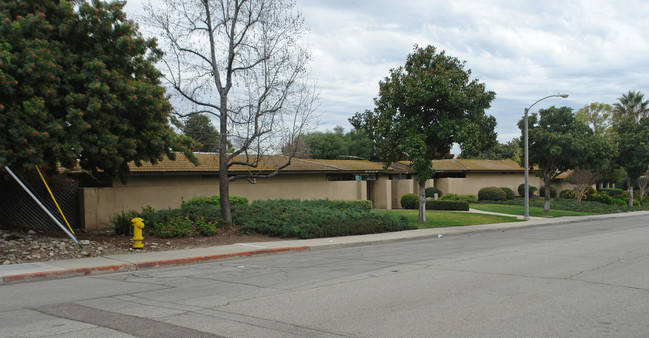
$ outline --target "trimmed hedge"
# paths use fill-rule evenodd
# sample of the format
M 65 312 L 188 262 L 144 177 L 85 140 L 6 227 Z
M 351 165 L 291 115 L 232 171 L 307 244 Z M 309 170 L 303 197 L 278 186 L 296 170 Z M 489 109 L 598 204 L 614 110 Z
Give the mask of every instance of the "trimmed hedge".
M 247 206 L 239 207 L 233 210 L 233 217 L 236 223 L 241 225 L 240 233 L 259 233 L 277 237 L 314 238 L 365 234 L 415 229 L 416 227 L 409 224 L 405 217 L 397 217 L 388 213 L 381 215 L 372 212 L 361 206 L 341 201 L 318 200 L 312 201 L 288 200 L 268 200 L 264 201 L 256 201 Z
M 469 203 L 465 201 L 438 200 L 426 200 L 426 210 L 444 210 L 465 211 L 469 211 Z
M 624 193 L 624 191 L 623 189 L 613 188 L 603 188 L 598 190 L 600 193 L 603 192 L 607 193 L 609 196 L 614 198 Z
M 411 193 L 407 193 L 402 196 L 400 201 L 401 203 L 402 208 L 407 209 L 418 209 L 419 207 L 419 199 L 418 195 Z
M 478 193 L 478 200 L 482 201 L 486 200 L 495 201 L 502 201 L 506 200 L 506 194 L 504 191 L 497 187 L 487 187 L 480 189 Z
M 438 194 L 438 198 L 443 196 L 444 195 L 442 191 L 439 188 L 435 187 L 430 187 L 425 189 L 425 197 L 429 197 L 434 198 L 434 194 L 436 193 Z
M 513 190 L 507 187 L 500 187 L 500 189 L 504 191 L 506 194 L 506 200 L 511 200 L 515 198 L 515 194 Z
M 519 185 L 517 190 L 520 196 L 524 197 L 525 191 L 525 185 L 524 183 Z M 537 187 L 530 185 L 529 188 L 529 196 L 532 197 L 538 189 Z

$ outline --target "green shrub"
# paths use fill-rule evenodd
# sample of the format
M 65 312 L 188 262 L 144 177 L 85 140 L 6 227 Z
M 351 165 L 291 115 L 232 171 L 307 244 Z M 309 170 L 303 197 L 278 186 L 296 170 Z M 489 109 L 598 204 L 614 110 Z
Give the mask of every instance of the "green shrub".
M 607 194 L 603 192 L 600 193 L 596 192 L 587 196 L 585 199 L 589 201 L 597 202 L 605 204 L 611 204 L 612 198 Z
M 525 191 L 525 185 L 524 183 L 519 185 L 517 190 L 520 196 L 524 197 Z M 538 190 L 537 187 L 530 185 L 529 188 L 529 195 L 530 197 L 534 196 L 535 192 Z
M 478 193 L 478 199 L 481 201 L 487 200 L 492 201 L 501 201 L 506 200 L 506 194 L 504 191 L 497 187 L 487 187 L 480 189 Z
M 220 197 L 217 195 L 209 197 L 195 197 L 188 201 L 182 202 L 181 208 L 187 207 L 202 206 L 211 206 L 220 209 Z M 245 205 L 249 204 L 248 199 L 244 197 L 234 196 L 230 196 L 229 199 L 232 207 L 241 205 Z
M 615 197 L 618 199 L 619 199 L 623 200 L 627 206 L 629 201 L 629 196 L 630 196 L 628 191 L 624 191 L 623 193 Z M 638 196 L 634 194 L 634 206 L 641 205 L 640 201 L 638 200 Z M 634 192 L 635 194 L 635 191 Z
M 356 205 L 364 209 L 371 210 L 373 209 L 373 205 L 371 200 L 344 200 L 344 202 Z
M 614 198 L 612 199 L 610 204 L 614 206 L 618 206 L 623 207 L 627 205 L 627 203 L 620 199 Z
M 478 196 L 474 194 L 460 194 L 458 195 L 461 201 L 464 201 L 468 203 L 477 203 L 478 201 Z
M 164 238 L 177 237 L 185 237 L 189 236 L 192 237 L 198 234 L 195 226 L 193 221 L 186 216 L 182 215 L 175 215 L 174 217 L 168 218 L 164 224 L 160 223 L 157 223 L 152 226 L 157 230 L 159 235 Z
M 436 187 L 430 187 L 425 189 L 425 196 L 428 197 L 434 198 L 435 193 L 437 193 L 439 198 L 443 196 L 443 192 L 439 189 Z
M 575 199 L 576 197 L 576 192 L 573 190 L 563 190 L 559 195 L 560 198 L 563 199 Z
M 511 200 L 515 198 L 515 194 L 513 190 L 507 187 L 501 187 L 500 189 L 504 191 L 506 194 L 506 200 Z
M 553 186 L 551 186 L 550 191 L 550 197 L 552 198 L 556 198 L 557 196 L 557 189 Z M 545 197 L 545 186 L 541 186 L 541 187 L 539 190 L 539 194 L 541 197 Z
M 603 189 L 599 189 L 599 193 L 604 192 L 606 193 L 613 198 L 614 198 L 622 194 L 624 191 L 623 189 L 613 188 L 601 188 Z
M 396 217 L 390 214 L 378 215 L 363 207 L 341 201 L 318 200 L 314 201 L 286 200 L 268 200 L 264 201 L 256 201 L 247 206 L 242 206 L 232 211 L 236 223 L 241 225 L 240 232 L 245 233 L 260 233 L 278 237 L 316 238 L 321 237 L 343 236 L 413 229 L 416 227 L 409 225 L 406 217 Z
M 144 231 L 148 236 L 173 237 L 196 236 L 202 235 L 209 236 L 217 234 L 222 228 L 228 226 L 228 223 L 221 217 L 220 208 L 212 203 L 206 202 L 207 203 L 199 202 L 184 204 L 180 209 L 144 210 L 140 216 L 144 221 L 145 226 Z
M 407 209 L 418 209 L 419 207 L 419 199 L 418 195 L 411 193 L 407 193 L 402 196 L 400 201 L 401 203 L 402 208 Z
M 443 200 L 426 200 L 426 210 L 446 210 L 465 211 L 469 211 L 469 203 L 465 201 Z
M 128 211 L 123 211 L 111 217 L 110 222 L 114 230 L 114 235 L 120 235 L 133 236 L 133 226 L 131 221 L 132 219 L 141 216 L 135 211 L 132 210 Z
M 598 192 L 593 188 L 594 187 L 589 186 L 585 189 L 584 194 L 584 199 L 589 200 L 591 196 L 592 195 Z
M 448 193 L 444 195 L 438 200 L 449 201 L 458 201 L 460 200 L 460 196 L 456 194 L 450 193 Z

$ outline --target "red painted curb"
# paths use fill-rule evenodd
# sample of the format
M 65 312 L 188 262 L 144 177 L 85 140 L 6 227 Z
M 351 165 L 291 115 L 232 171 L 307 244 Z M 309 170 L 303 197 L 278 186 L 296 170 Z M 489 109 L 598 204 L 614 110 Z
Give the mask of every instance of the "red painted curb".
M 302 246 L 300 247 L 296 247 L 272 249 L 267 249 L 224 254 L 202 256 L 183 258 L 135 263 L 136 270 L 137 269 L 159 267 L 186 264 L 197 263 L 205 261 L 238 257 L 251 256 L 262 254 L 267 254 L 284 252 L 309 250 L 310 246 Z
M 62 270 L 30 273 L 11 275 L 2 277 L 2 284 L 40 279 L 45 280 L 60 277 L 72 277 L 76 275 L 83 276 L 99 272 L 117 272 L 130 271 L 149 268 L 196 263 L 213 260 L 237 257 L 248 257 L 256 255 L 295 251 L 300 251 L 309 250 L 310 246 L 296 247 L 258 250 L 233 253 L 182 258 L 147 262 L 129 263 L 97 267 L 66 269 Z
M 8 283 L 27 280 L 30 279 L 49 279 L 57 277 L 72 275 L 89 275 L 97 272 L 116 271 L 114 272 L 123 271 L 131 271 L 136 269 L 136 265 L 129 263 L 122 264 L 97 267 L 81 268 L 69 269 L 54 271 L 39 272 L 5 276 L 3 278 L 3 283 Z

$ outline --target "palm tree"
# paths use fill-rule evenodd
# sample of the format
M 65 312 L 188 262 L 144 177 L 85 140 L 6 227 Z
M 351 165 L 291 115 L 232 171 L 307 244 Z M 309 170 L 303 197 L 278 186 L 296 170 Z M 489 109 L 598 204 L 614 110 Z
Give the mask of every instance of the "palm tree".
M 622 94 L 622 97 L 618 98 L 619 103 L 613 103 L 613 110 L 614 118 L 619 118 L 624 116 L 633 117 L 635 121 L 639 121 L 642 117 L 649 114 L 649 100 L 644 100 L 644 94 L 638 91 L 633 90 L 628 92 L 627 94 Z

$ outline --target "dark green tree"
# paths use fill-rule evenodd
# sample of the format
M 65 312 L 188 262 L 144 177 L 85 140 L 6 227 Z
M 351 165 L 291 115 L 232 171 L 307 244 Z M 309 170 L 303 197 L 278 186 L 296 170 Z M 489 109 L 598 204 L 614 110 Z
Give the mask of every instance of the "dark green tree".
M 344 137 L 344 130 L 340 127 L 336 127 L 333 132 L 331 131 L 319 132 L 315 132 L 305 135 L 305 141 L 310 154 L 311 158 L 322 159 L 338 159 L 343 155 L 348 154 L 348 145 Z
M 634 187 L 638 180 L 649 168 L 649 116 L 644 116 L 637 122 L 634 115 L 627 115 L 615 119 L 613 123 L 613 128 L 615 135 L 615 144 L 617 148 L 617 154 L 616 161 L 618 165 L 625 169 L 629 188 L 629 206 L 633 206 L 633 201 Z
M 202 152 L 217 152 L 220 138 L 218 132 L 210 120 L 208 116 L 201 114 L 193 114 L 186 119 L 181 129 L 184 134 L 192 138 L 197 144 L 194 150 Z
M 161 56 L 154 40 L 146 40 L 138 33 L 136 25 L 127 19 L 122 11 L 124 2 L 31 0 L 21 1 L 10 0 L 0 2 L 0 166 L 13 166 L 27 168 L 37 165 L 47 166 L 50 170 L 59 166 L 70 168 L 79 165 L 100 180 L 109 180 L 118 174 L 124 181 L 130 172 L 127 163 L 134 161 L 137 166 L 146 161 L 154 163 L 166 156 L 173 159 L 176 150 L 188 151 L 191 144 L 187 138 L 177 135 L 170 130 L 168 119 L 171 107 L 159 82 L 160 74 L 153 65 Z
M 371 141 L 364 132 L 355 130 L 345 133 L 343 127 L 337 126 L 334 131 L 316 132 L 308 134 L 304 136 L 305 143 L 311 158 L 320 159 L 361 159 L 370 160 L 373 146 Z
M 512 160 L 518 163 L 521 163 L 523 155 L 522 152 L 522 147 L 520 139 L 514 139 L 510 141 L 505 143 L 498 143 L 486 150 L 476 155 L 470 154 L 465 154 L 465 152 L 462 152 L 459 157 L 466 159 L 495 160 Z
M 361 113 L 359 112 L 355 113 L 352 117 L 348 119 L 349 123 L 351 124 L 358 135 L 358 137 L 370 141 L 363 141 L 363 147 L 369 146 L 369 155 L 367 155 L 367 159 L 371 161 L 380 161 L 379 150 L 380 146 L 379 144 L 380 140 L 375 133 L 376 127 L 376 118 L 371 110 L 366 110 Z
M 578 121 L 569 106 L 557 108 L 553 106 L 547 109 L 540 109 L 538 114 L 534 113 L 529 116 L 529 161 L 530 167 L 538 167 L 540 174 L 544 181 L 545 191 L 551 191 L 551 182 L 562 173 L 568 170 L 577 168 L 590 169 L 601 157 L 610 152 L 607 148 L 607 143 L 600 143 L 586 123 Z M 545 194 L 544 212 L 548 213 L 550 209 L 550 194 Z M 524 133 L 524 118 L 519 123 L 519 127 Z
M 381 158 L 387 165 L 400 161 L 407 160 L 416 175 L 416 179 L 419 185 L 419 221 L 425 221 L 425 183 L 434 175 L 433 160 L 447 158 L 454 143 L 459 143 L 465 151 L 476 152 L 489 147 L 496 142 L 494 133 L 495 119 L 485 114 L 495 96 L 494 92 L 486 90 L 485 84 L 470 79 L 471 71 L 465 68 L 465 63 L 456 58 L 448 56 L 442 51 L 438 53 L 435 47 L 429 46 L 422 48 L 415 46 L 414 51 L 408 56 L 404 66 L 390 71 L 390 75 L 379 83 L 379 94 L 375 101 L 375 108 L 368 120 L 373 121 L 374 131 L 379 141 Z

